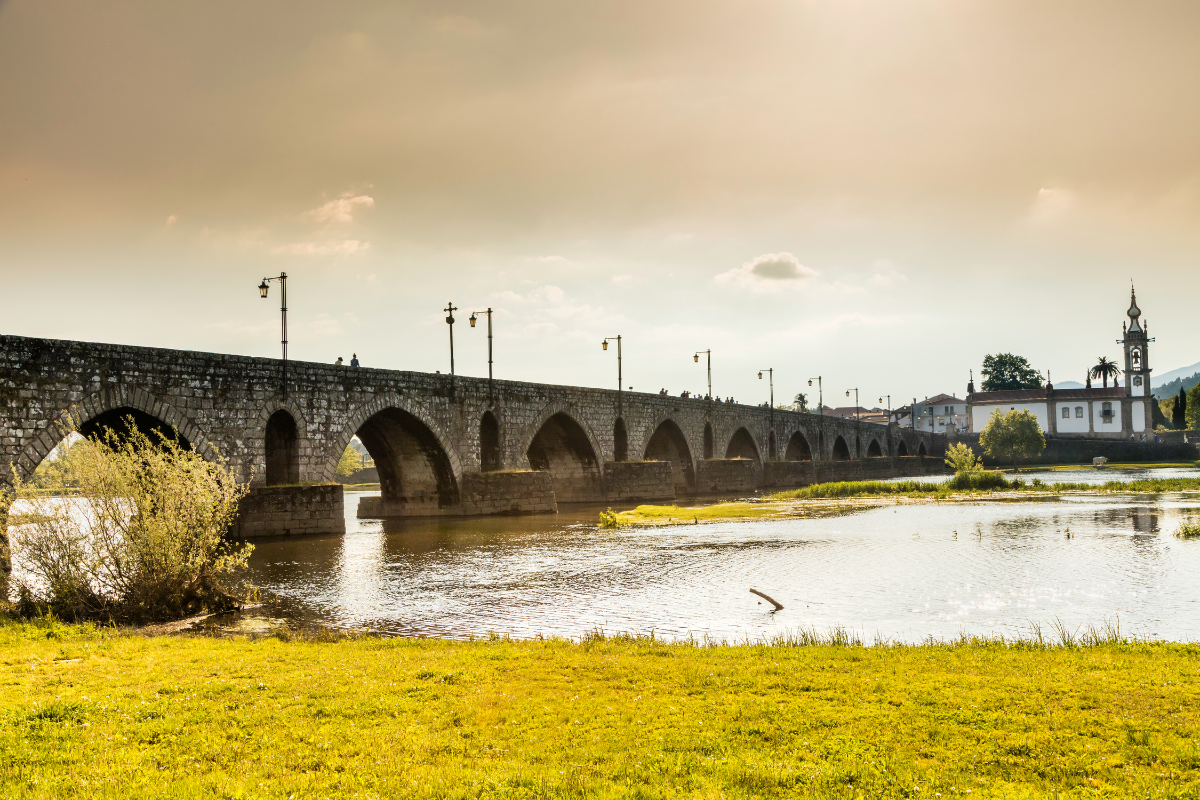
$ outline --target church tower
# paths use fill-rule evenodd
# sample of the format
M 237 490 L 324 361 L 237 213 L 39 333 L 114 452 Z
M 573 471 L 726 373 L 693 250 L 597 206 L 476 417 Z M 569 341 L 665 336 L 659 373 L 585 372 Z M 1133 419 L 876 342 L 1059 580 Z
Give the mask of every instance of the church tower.
M 1155 340 L 1148 337 L 1146 324 L 1140 320 L 1141 312 L 1136 303 L 1136 296 L 1131 285 L 1131 305 L 1128 311 L 1129 322 L 1124 331 L 1124 336 L 1120 343 L 1124 346 L 1125 363 L 1124 367 L 1126 396 L 1131 397 L 1148 397 L 1150 393 L 1150 368 L 1148 356 L 1148 343 Z

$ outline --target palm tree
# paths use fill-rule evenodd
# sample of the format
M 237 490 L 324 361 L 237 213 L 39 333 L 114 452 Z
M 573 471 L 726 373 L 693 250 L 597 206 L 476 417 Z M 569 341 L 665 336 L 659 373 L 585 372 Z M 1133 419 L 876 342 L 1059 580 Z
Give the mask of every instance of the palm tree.
M 1101 356 L 1098 361 L 1097 365 L 1090 369 L 1090 377 L 1102 379 L 1104 388 L 1107 388 L 1107 381 L 1111 377 L 1116 385 L 1116 380 L 1121 373 L 1121 369 L 1116 364 L 1105 357 Z

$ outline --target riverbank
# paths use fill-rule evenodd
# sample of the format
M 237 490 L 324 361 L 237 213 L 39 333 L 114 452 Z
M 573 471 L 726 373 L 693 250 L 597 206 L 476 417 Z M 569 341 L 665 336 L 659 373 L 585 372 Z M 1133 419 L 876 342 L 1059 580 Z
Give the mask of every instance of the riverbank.
M 1003 488 L 956 487 L 953 480 L 941 483 L 912 480 L 886 482 L 872 481 L 825 483 L 775 493 L 754 499 L 693 506 L 640 505 L 629 511 L 600 513 L 601 528 L 712 523 L 716 522 L 827 517 L 880 506 L 953 502 L 1004 502 L 1046 499 L 1071 495 L 1127 493 L 1131 494 L 1200 493 L 1200 478 L 1161 478 L 1127 481 L 1110 481 L 1100 484 L 1011 480 L 1004 479 L 997 473 L 983 473 L 1002 484 Z
M 913 796 L 1003 797 L 1065 790 L 1083 794 L 1181 796 L 1200 789 L 1200 683 L 1195 678 L 1200 646 L 1108 642 L 1082 648 L 986 643 L 861 647 L 839 645 L 702 647 L 638 640 L 593 638 L 583 642 L 494 640 L 470 642 L 365 638 L 335 641 L 125 635 L 61 625 L 7 624 L 0 628 L 0 784 L 6 797 L 94 796 L 393 797 L 586 797 Z

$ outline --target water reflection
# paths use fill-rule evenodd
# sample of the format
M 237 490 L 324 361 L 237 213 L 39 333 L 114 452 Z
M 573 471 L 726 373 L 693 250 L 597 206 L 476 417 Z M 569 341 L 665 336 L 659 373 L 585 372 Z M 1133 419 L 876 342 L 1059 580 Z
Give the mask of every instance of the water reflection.
M 394 633 L 459 637 L 489 634 L 578 636 L 595 628 L 673 637 L 755 638 L 792 628 L 843 626 L 904 641 L 969 632 L 1012 635 L 1027 632 L 1029 622 L 1099 623 L 1119 617 L 1126 633 L 1181 640 L 1200 639 L 1199 542 L 1177 541 L 1170 533 L 1198 506 L 1183 496 L 1070 498 L 1057 501 L 980 504 L 949 503 L 879 508 L 836 518 L 598 531 L 595 508 L 565 513 L 557 517 L 368 521 L 354 518 L 358 495 L 347 495 L 347 536 L 259 542 L 252 560 L 253 580 L 280 597 L 272 613 Z M 774 616 L 747 589 L 765 590 L 786 606 Z

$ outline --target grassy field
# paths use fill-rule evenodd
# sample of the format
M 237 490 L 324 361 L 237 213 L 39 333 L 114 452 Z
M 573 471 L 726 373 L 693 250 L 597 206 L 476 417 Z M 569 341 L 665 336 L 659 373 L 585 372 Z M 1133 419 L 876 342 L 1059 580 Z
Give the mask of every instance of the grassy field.
M 0 795 L 16 797 L 703 797 L 1193 797 L 1200 793 L 1200 646 L 1110 642 L 1080 647 L 966 643 L 914 646 L 694 646 L 632 640 L 458 642 L 369 638 L 328 642 L 119 635 L 57 625 L 0 625 Z

